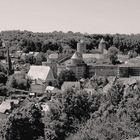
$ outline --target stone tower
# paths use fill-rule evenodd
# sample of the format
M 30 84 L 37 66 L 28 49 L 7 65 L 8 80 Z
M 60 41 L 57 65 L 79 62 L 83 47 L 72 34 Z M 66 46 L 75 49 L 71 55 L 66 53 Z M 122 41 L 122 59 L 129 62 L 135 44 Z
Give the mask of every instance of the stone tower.
M 82 40 L 81 39 L 79 43 L 77 43 L 77 52 L 81 53 L 81 54 L 86 52 L 86 45 L 84 41 Z
M 106 50 L 106 43 L 104 39 L 102 38 L 99 44 L 98 49 L 101 54 L 104 54 L 104 50 Z

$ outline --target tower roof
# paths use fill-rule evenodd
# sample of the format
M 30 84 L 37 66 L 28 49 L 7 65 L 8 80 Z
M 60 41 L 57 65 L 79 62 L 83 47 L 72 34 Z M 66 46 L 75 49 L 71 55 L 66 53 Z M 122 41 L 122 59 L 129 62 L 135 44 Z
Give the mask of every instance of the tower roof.
M 71 58 L 72 59 L 77 59 L 80 60 L 78 59 L 82 60 L 82 54 L 78 52 L 75 52 Z
M 84 43 L 84 40 L 82 39 L 81 38 L 80 43 Z
M 101 43 L 105 43 L 105 40 L 102 38 L 100 42 Z

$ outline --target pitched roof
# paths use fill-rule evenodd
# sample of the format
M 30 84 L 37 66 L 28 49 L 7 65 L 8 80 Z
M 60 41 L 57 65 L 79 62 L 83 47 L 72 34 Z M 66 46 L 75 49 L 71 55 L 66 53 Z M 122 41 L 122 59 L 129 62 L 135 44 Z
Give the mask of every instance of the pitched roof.
M 45 81 L 50 80 L 54 80 L 53 72 L 52 71 L 50 67 L 48 66 L 30 66 L 30 69 L 27 75 L 33 80 L 35 80 L 36 78 L 36 80 L 40 79 L 45 82 Z

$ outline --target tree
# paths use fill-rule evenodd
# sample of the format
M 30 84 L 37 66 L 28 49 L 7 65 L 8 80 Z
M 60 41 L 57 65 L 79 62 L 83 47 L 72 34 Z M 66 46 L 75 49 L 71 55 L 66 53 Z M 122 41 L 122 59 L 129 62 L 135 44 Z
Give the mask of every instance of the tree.
M 2 72 L 6 74 L 7 73 L 7 69 L 6 66 L 4 66 L 1 62 L 0 65 L 0 72 Z
M 62 94 L 58 94 L 51 100 L 49 104 L 50 110 L 46 115 L 44 119 L 45 127 L 45 136 L 46 140 L 65 140 L 71 133 L 75 133 L 80 125 L 80 124 L 85 122 L 90 118 L 90 114 L 98 110 L 98 109 L 100 102 L 100 95 L 94 95 L 88 94 L 85 92 L 79 91 L 81 92 L 74 92 L 73 89 Z
M 109 48 L 108 51 L 108 56 L 112 64 L 116 64 L 118 57 L 117 58 L 118 50 L 116 47 L 113 46 Z
M 30 79 L 25 79 L 25 77 L 20 77 L 13 75 L 9 78 L 9 81 L 7 82 L 7 86 L 13 88 L 24 90 L 29 90 L 30 86 Z
M 36 57 L 36 65 L 42 65 L 42 62 L 47 60 L 46 59 L 46 58 L 44 53 L 40 52 Z
M 8 120 L 2 132 L 3 136 L 6 140 L 28 140 L 28 139 L 32 140 L 36 140 L 41 137 L 45 138 L 44 137 L 44 125 L 41 120 L 41 116 L 42 117 L 40 109 L 36 107 L 34 103 L 32 101 L 30 104 L 30 102 L 25 106 L 23 107 L 18 109 L 14 112 L 8 117 Z
M 61 71 L 58 77 L 59 85 L 61 86 L 62 85 L 64 81 L 76 81 L 77 80 L 75 75 L 73 71 L 71 70 L 65 70 Z
M 7 80 L 7 78 L 6 74 L 5 74 L 2 72 L 0 72 L 0 83 L 6 84 Z
M 128 52 L 128 57 L 130 58 L 134 58 L 138 56 L 137 52 L 133 50 Z
M 36 60 L 33 55 L 29 55 L 25 57 L 25 63 L 35 64 Z
M 6 86 L 2 84 L 0 84 L 0 96 L 7 96 L 8 90 L 7 86 Z

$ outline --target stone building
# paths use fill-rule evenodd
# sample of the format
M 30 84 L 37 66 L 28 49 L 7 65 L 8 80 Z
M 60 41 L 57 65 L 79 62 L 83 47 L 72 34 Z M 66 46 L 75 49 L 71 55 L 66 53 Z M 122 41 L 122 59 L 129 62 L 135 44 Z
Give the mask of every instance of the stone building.
M 82 54 L 78 52 L 75 52 L 71 58 L 69 62 L 69 63 L 66 64 L 66 68 L 73 71 L 75 74 L 77 79 L 81 79 L 81 78 L 85 77 L 86 73 L 86 65 L 84 61 L 83 62 Z
M 101 54 L 107 54 L 106 45 L 106 43 L 104 39 L 102 38 L 98 46 L 98 49 Z
M 77 43 L 77 52 L 82 53 L 80 54 L 86 53 L 86 45 L 84 41 L 82 40 L 81 39 L 79 43 Z

